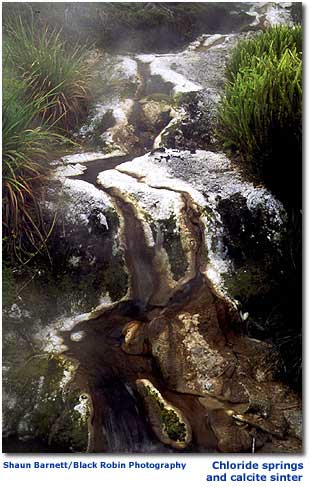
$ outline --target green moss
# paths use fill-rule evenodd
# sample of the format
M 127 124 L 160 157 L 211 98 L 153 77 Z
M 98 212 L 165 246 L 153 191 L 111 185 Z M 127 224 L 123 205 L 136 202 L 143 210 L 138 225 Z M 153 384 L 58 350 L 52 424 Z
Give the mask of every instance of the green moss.
M 83 414 L 77 409 L 77 405 L 81 402 L 81 392 L 76 390 L 68 392 L 65 403 L 65 413 L 58 421 L 58 426 L 52 441 L 57 444 L 68 444 L 70 451 L 81 452 L 86 451 L 88 438 L 88 420 L 90 413 L 89 407 L 85 405 L 85 411 Z
M 87 405 L 85 409 L 85 413 L 81 414 L 77 407 L 81 400 L 79 391 L 71 389 L 66 390 L 63 385 L 65 372 L 73 373 L 72 366 L 68 361 L 57 355 L 41 353 L 30 357 L 20 365 L 11 366 L 6 375 L 6 381 L 9 385 L 9 393 L 19 398 L 13 409 L 8 410 L 7 414 L 13 430 L 17 431 L 21 437 L 37 438 L 45 443 L 59 448 L 60 453 L 71 451 L 82 452 L 86 450 L 88 439 L 88 422 L 89 410 Z
M 161 413 L 161 419 L 164 425 L 166 431 L 171 440 L 178 441 L 185 441 L 186 437 L 186 429 L 185 424 L 180 421 L 177 414 L 171 409 L 165 409 L 165 407 Z
M 180 442 L 185 441 L 187 432 L 185 423 L 180 420 L 176 412 L 169 408 L 165 407 L 165 403 L 161 399 L 160 395 L 154 390 L 150 386 L 146 386 L 147 395 L 156 405 L 160 410 L 160 416 L 163 427 L 167 434 L 171 440 Z

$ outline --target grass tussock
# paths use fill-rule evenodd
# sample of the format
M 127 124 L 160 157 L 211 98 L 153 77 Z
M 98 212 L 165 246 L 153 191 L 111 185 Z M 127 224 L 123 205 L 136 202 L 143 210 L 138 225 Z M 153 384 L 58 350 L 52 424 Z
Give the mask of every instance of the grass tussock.
M 297 202 L 301 170 L 302 108 L 302 33 L 300 25 L 294 28 L 284 26 L 273 28 L 253 39 L 240 42 L 234 51 L 227 67 L 227 81 L 224 96 L 220 105 L 218 134 L 225 148 L 239 155 L 239 160 L 258 176 L 285 202 L 295 206 Z
M 42 109 L 40 114 L 43 120 L 50 123 L 56 123 L 66 129 L 72 129 L 86 113 L 90 97 L 89 87 L 90 81 L 90 69 L 86 59 L 86 51 L 79 46 L 69 48 L 66 42 L 61 38 L 61 31 L 51 30 L 47 27 L 35 28 L 33 23 L 26 24 L 20 19 L 8 22 L 4 25 L 4 49 L 5 59 L 14 66 L 20 79 L 25 81 L 28 95 L 46 97 L 48 102 Z
M 41 188 L 47 177 L 47 171 L 45 163 L 48 155 L 48 151 L 52 144 L 64 142 L 64 137 L 56 133 L 46 124 L 37 124 L 42 110 L 49 108 L 51 104 L 46 97 L 39 96 L 33 97 L 25 97 L 26 88 L 25 82 L 16 80 L 6 73 L 3 80 L 2 141 L 3 170 L 2 174 L 3 186 L 3 227 L 4 249 L 7 256 L 11 259 L 17 258 L 21 262 L 27 260 L 36 253 L 42 250 L 45 246 L 49 231 L 44 227 L 40 205 Z
M 3 232 L 5 258 L 10 261 L 28 262 L 34 255 L 47 249 L 46 243 L 54 225 L 46 227 L 42 213 L 42 191 L 48 180 L 48 159 L 52 147 L 69 141 L 64 134 L 75 127 L 87 110 L 90 96 L 90 68 L 86 61 L 87 50 L 79 47 L 68 48 L 59 31 L 50 29 L 34 23 L 33 19 L 23 20 L 19 17 L 15 20 L 11 17 L 4 23 L 3 50 L 4 67 L 3 74 Z
M 226 67 L 226 77 L 229 82 L 234 82 L 238 72 L 245 68 L 249 67 L 256 63 L 256 61 L 267 55 L 280 59 L 286 50 L 295 50 L 300 54 L 302 51 L 302 30 L 301 26 L 296 26 L 292 28 L 285 25 L 279 25 L 281 26 L 276 26 L 256 37 L 248 40 L 244 40 L 239 43 L 233 51 Z

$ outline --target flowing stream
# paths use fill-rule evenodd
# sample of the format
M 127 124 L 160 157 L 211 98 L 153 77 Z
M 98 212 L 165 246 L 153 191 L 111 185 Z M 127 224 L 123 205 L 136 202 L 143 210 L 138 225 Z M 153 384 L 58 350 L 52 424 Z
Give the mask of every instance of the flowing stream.
M 165 279 L 156 263 L 156 254 L 163 244 L 159 229 L 156 238 L 157 244 L 153 247 L 148 247 L 142 223 L 133 204 L 126 201 L 118 194 L 118 189 L 110 188 L 105 190 L 112 199 L 117 210 L 121 214 L 124 221 L 125 241 L 125 257 L 130 276 L 130 286 L 129 301 L 118 303 L 95 319 L 83 322 L 76 326 L 74 332 L 83 332 L 83 343 L 73 343 L 70 339 L 71 333 L 62 333 L 64 344 L 68 349 L 65 355 L 79 362 L 79 367 L 87 378 L 92 404 L 93 413 L 89 451 L 142 452 L 156 452 L 173 451 L 156 440 L 146 419 L 142 402 L 136 391 L 135 380 L 141 377 L 149 378 L 155 384 L 160 384 L 163 391 L 164 384 L 156 365 L 151 357 L 131 356 L 122 351 L 122 328 L 131 321 L 137 320 L 147 323 L 150 319 L 160 315 L 167 305 L 177 309 L 187 301 L 191 301 L 191 296 L 206 283 L 200 272 L 200 268 L 204 254 L 203 230 L 200 225 L 200 219 L 188 193 L 181 193 L 183 204 L 183 212 L 189 230 L 196 245 L 195 258 L 196 276 L 171 295 L 161 296 L 161 287 Z M 151 77 L 148 63 L 138 62 L 140 83 L 129 120 L 135 126 L 135 132 L 140 139 L 141 145 L 136 153 L 90 162 L 83 176 L 75 176 L 76 179 L 81 179 L 102 188 L 97 182 L 97 177 L 100 172 L 116 168 L 121 163 L 139 155 L 152 148 L 158 133 L 146 136 L 142 120 L 140 100 L 147 95 L 152 95 L 152 90 L 157 94 L 170 94 L 171 86 L 159 77 Z M 177 401 L 181 410 L 187 410 L 195 402 L 200 407 L 197 398 L 187 395 L 179 396 L 170 391 L 166 392 Z M 208 431 L 203 449 L 212 450 L 216 443 L 211 430 L 207 427 Z M 195 451 L 199 446 L 193 445 L 191 451 Z M 169 187 L 157 188 L 172 191 Z

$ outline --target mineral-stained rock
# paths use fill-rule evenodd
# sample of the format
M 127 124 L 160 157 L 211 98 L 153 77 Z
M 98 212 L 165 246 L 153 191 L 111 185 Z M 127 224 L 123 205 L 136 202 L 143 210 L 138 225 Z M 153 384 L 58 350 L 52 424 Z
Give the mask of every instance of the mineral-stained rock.
M 138 321 L 132 321 L 123 329 L 124 341 L 122 345 L 122 349 L 127 353 L 136 355 L 137 354 L 143 354 L 147 352 L 147 346 L 145 342 L 145 329 L 144 324 Z
M 181 311 L 175 312 L 168 310 L 150 322 L 147 329 L 149 347 L 159 366 L 167 384 L 170 388 L 181 392 L 202 395 L 208 393 L 216 397 L 230 399 L 240 402 L 247 397 L 243 388 L 236 383 L 235 387 L 240 393 L 237 400 L 235 390 L 233 399 L 231 389 L 227 386 L 232 384 L 231 378 L 234 373 L 237 361 L 235 356 L 226 344 L 225 328 L 223 329 L 222 315 L 215 303 L 219 300 L 206 286 L 191 303 L 185 305 Z M 227 313 L 227 318 L 237 322 L 240 317 L 223 301 L 223 312 Z
M 146 247 L 152 269 L 153 281 L 158 274 L 158 286 L 153 291 L 152 304 L 166 304 L 173 292 L 185 283 L 195 277 L 196 269 L 196 250 L 193 244 L 194 240 L 191 229 L 188 225 L 188 217 L 185 210 L 185 203 L 181 194 L 166 188 L 154 188 L 125 172 L 120 172 L 116 170 L 110 170 L 99 173 L 98 182 L 102 188 L 118 200 L 123 207 L 130 207 L 142 228 Z M 144 264 L 136 248 L 135 255 L 131 255 L 138 261 L 140 272 Z M 129 225 L 125 225 L 125 230 L 129 232 Z
M 207 340 L 200 328 L 201 317 L 199 313 L 192 315 L 184 311 L 175 317 L 158 317 L 148 325 L 148 336 L 149 346 L 160 368 L 168 386 L 180 392 L 189 393 L 203 394 L 207 391 L 213 391 L 217 395 L 222 393 L 222 379 L 229 366 L 235 364 L 235 357 L 229 352 L 220 353 L 212 339 Z M 214 309 L 205 318 L 209 323 L 212 333 L 216 332 L 215 328 L 218 328 L 218 340 L 223 340 L 222 333 L 217 324 L 217 316 Z M 206 299 L 206 307 L 212 306 L 210 299 Z
M 147 339 L 150 352 L 156 361 L 166 385 L 171 390 L 185 394 L 189 393 L 200 396 L 200 402 L 206 409 L 206 416 L 218 442 L 219 451 L 232 452 L 259 450 L 269 437 L 275 437 L 284 440 L 288 438 L 299 438 L 301 421 L 300 410 L 300 402 L 296 395 L 285 386 L 277 382 L 268 373 L 264 382 L 263 377 L 262 361 L 265 360 L 269 372 L 269 357 L 266 352 L 270 348 L 262 343 L 235 333 L 226 327 L 222 321 L 217 314 L 217 308 L 214 303 L 219 299 L 206 285 L 187 303 L 172 305 L 142 328 L 135 328 L 140 336 L 134 335 L 133 345 Z M 239 318 L 231 314 L 232 323 Z M 227 303 L 223 301 L 222 306 L 226 309 Z
M 94 52 L 90 61 L 98 77 L 96 99 L 87 122 L 76 135 L 88 143 L 90 152 L 61 157 L 48 193 L 44 213 L 54 229 L 48 243 L 53 265 L 51 283 L 41 287 L 39 303 L 31 289 L 32 277 L 21 282 L 20 302 L 11 308 L 4 336 L 5 435 L 15 434 L 21 439 L 34 438 L 67 450 L 82 451 L 88 446 L 87 416 L 92 409 L 93 451 L 145 451 L 150 434 L 137 391 L 142 395 L 153 431 L 162 443 L 177 449 L 211 449 L 223 452 L 259 451 L 264 452 L 298 452 L 301 448 L 302 427 L 300 398 L 276 380 L 271 346 L 242 336 L 241 321 L 248 323 L 253 310 L 237 308 L 274 290 L 284 269 L 284 248 L 287 215 L 281 203 L 267 190 L 251 180 L 222 153 L 217 152 L 217 105 L 223 90 L 225 63 L 230 50 L 237 41 L 250 33 L 202 35 L 181 52 L 136 56 L 100 56 Z M 254 5 L 236 4 L 229 16 L 256 30 L 288 19 L 287 7 L 268 3 Z M 80 381 L 64 387 L 71 366 L 52 349 L 58 341 L 58 348 L 80 364 Z M 152 152 L 105 172 L 105 160 L 118 155 L 141 153 L 152 146 Z M 50 333 L 49 322 L 65 313 L 67 317 L 84 311 L 90 312 L 70 320 L 68 328 L 56 327 L 60 336 Z M 92 166 L 96 178 L 95 161 L 100 173 L 97 181 L 100 188 L 83 180 L 85 168 Z M 51 278 L 36 268 L 36 287 Z M 86 395 L 79 393 L 85 390 L 92 396 L 92 408 Z M 41 313 L 40 306 L 54 309 Z M 264 321 L 269 324 L 270 309 Z M 42 336 L 44 344 L 39 343 L 37 335 Z M 233 32 L 227 25 L 223 32 Z
M 107 235 L 107 240 L 99 239 L 108 246 L 106 256 L 116 248 L 110 240 L 117 239 L 131 273 L 132 287 L 137 293 L 131 296 L 139 301 L 142 310 L 148 309 L 149 320 L 133 316 L 134 321 L 127 321 L 122 346 L 125 361 L 137 359 L 133 355 L 141 355 L 140 362 L 155 360 L 165 386 L 176 394 L 187 394 L 201 398 L 202 416 L 217 439 L 218 449 L 222 451 L 248 451 L 260 449 L 265 438 L 276 437 L 283 441 L 298 435 L 288 426 L 290 421 L 280 409 L 299 411 L 300 404 L 295 395 L 275 381 L 273 364 L 269 362 L 270 346 L 241 335 L 241 323 L 245 313 L 239 313 L 235 302 L 236 294 L 228 276 L 243 284 L 245 266 L 249 265 L 249 277 L 254 290 L 258 282 L 264 281 L 268 287 L 270 277 L 267 261 L 274 260 L 281 265 L 286 212 L 280 202 L 266 189 L 257 186 L 231 164 L 224 154 L 201 151 L 193 152 L 162 149 L 122 164 L 113 169 L 99 173 L 98 182 L 103 191 L 93 188 L 91 202 L 102 207 L 95 222 Z M 88 183 L 65 180 L 65 188 L 76 185 L 70 198 L 77 203 L 66 211 L 71 224 L 83 223 L 90 230 L 84 239 L 96 237 L 97 226 L 91 227 L 89 215 L 80 223 L 74 212 L 81 205 L 88 211 L 89 203 L 83 193 Z M 169 441 L 159 426 L 159 406 L 156 414 L 148 398 L 147 408 L 157 435 L 164 443 Z M 116 283 L 115 262 L 111 260 L 111 282 Z M 73 255 L 69 262 L 72 267 L 79 264 Z M 110 211 L 119 217 L 108 222 Z M 217 401 L 218 407 L 212 405 L 208 399 Z M 248 245 L 243 245 L 245 231 Z M 142 367 L 139 377 L 144 377 Z
M 293 410 L 289 409 L 284 411 L 284 415 L 287 422 L 288 423 L 289 433 L 293 436 L 302 441 L 303 437 L 303 421 L 302 414 L 300 410 L 294 409 Z
M 132 195 L 137 194 L 137 205 L 144 205 L 149 193 L 162 189 L 181 195 L 188 194 L 195 205 L 203 227 L 207 258 L 206 273 L 216 287 L 230 296 L 246 302 L 248 298 L 259 292 L 263 294 L 274 288 L 284 265 L 284 240 L 287 217 L 284 207 L 268 190 L 255 184 L 239 169 L 233 166 L 224 154 L 197 150 L 193 155 L 188 151 L 165 150 L 163 149 L 122 164 L 109 173 L 109 179 L 119 180 L 119 188 L 123 180 L 118 173 L 123 173 L 136 179 L 140 186 L 131 187 Z M 108 177 L 107 173 L 101 173 L 100 178 L 104 185 Z M 157 217 L 151 207 L 148 211 L 152 220 Z M 142 199 L 139 187 L 146 193 Z M 172 246 L 169 234 L 168 247 Z M 176 220 L 180 219 L 175 210 Z M 249 245 L 243 244 L 245 239 Z
M 237 425 L 224 410 L 219 410 L 209 411 L 209 422 L 214 433 L 218 441 L 218 447 L 221 452 L 232 453 L 236 453 L 251 450 L 252 442 L 252 437 L 249 432 Z
M 191 441 L 192 437 L 192 433 L 190 425 L 185 417 L 178 408 L 166 401 L 158 390 L 153 385 L 149 380 L 144 379 L 140 379 L 136 381 L 137 388 L 144 400 L 149 418 L 152 428 L 159 439 L 165 444 L 167 444 L 177 449 L 184 449 Z
M 275 437 L 271 437 L 268 442 L 265 443 L 258 451 L 258 453 L 262 453 L 264 454 L 269 453 L 288 454 L 292 453 L 293 454 L 301 454 L 301 441 L 297 439 L 289 438 L 291 439 L 281 440 Z
M 154 133 L 153 131 L 160 132 L 164 126 L 168 124 L 171 118 L 170 115 L 171 109 L 170 105 L 166 103 L 153 100 L 142 100 L 141 105 L 142 117 L 140 123 L 144 125 L 144 129 Z

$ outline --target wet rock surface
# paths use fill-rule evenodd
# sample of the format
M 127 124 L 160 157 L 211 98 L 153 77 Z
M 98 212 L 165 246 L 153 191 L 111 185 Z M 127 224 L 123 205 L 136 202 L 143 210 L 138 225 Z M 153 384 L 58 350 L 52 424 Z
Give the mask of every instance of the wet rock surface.
M 251 181 L 228 160 L 224 154 L 197 150 L 195 153 L 165 149 L 133 160 L 116 167 L 117 168 L 109 173 L 118 179 L 117 172 L 135 178 L 139 187 L 151 188 L 150 193 L 158 190 L 160 199 L 161 190 L 168 190 L 177 195 L 187 194 L 197 206 L 200 222 L 204 229 L 204 237 L 205 245 L 208 250 L 208 259 L 204 269 L 209 277 L 224 292 L 237 298 L 242 287 L 245 293 L 259 292 L 257 288 L 273 286 L 273 276 L 282 270 L 283 243 L 286 232 L 287 215 L 283 205 L 266 189 Z M 104 181 L 108 176 L 107 171 L 98 177 Z M 245 281 L 250 275 L 253 288 Z M 143 203 L 139 200 L 137 204 L 138 208 Z
M 108 294 L 112 301 L 117 301 L 127 294 L 128 284 L 128 273 L 121 244 L 122 222 L 109 196 L 105 194 L 86 181 L 74 180 L 66 178 L 61 185 L 57 182 L 55 187 L 48 196 L 47 205 L 50 214 L 57 215 L 53 234 L 50 239 L 49 244 L 53 258 L 53 270 L 60 279 L 64 276 L 72 281 L 72 287 L 83 287 L 86 293 L 92 288 L 94 305 L 98 304 L 100 299 Z M 115 281 L 109 278 L 113 273 L 116 277 Z
M 149 347 L 150 352 L 157 362 L 168 389 L 184 393 L 198 394 L 200 402 L 206 409 L 206 416 L 217 439 L 219 451 L 229 452 L 250 451 L 254 438 L 256 452 L 274 437 L 284 441 L 289 437 L 299 436 L 300 404 L 295 395 L 281 384 L 275 381 L 273 375 L 273 362 L 269 356 L 269 345 L 232 333 L 232 322 L 238 318 L 229 314 L 229 319 L 223 302 L 219 302 L 213 307 L 209 299 L 217 303 L 217 299 L 208 288 L 203 287 L 199 293 L 183 306 L 174 305 L 149 322 L 148 327 L 141 327 L 136 331 L 135 340 L 137 344 L 137 333 L 143 336 Z M 231 318 L 231 326 L 227 326 Z
M 27 294 L 22 292 L 19 305 L 15 304 L 3 317 L 6 324 L 3 337 L 3 449 L 7 452 L 57 452 L 61 453 L 72 452 L 82 452 L 87 450 L 89 441 L 88 424 L 91 411 L 91 402 L 85 391 L 85 384 L 79 380 L 76 366 L 59 353 L 65 349 L 61 346 L 61 339 L 56 336 L 56 330 L 62 325 L 52 321 L 61 310 L 54 295 L 45 295 L 49 288 L 45 285 L 40 294 L 34 285 L 27 289 Z M 71 306 L 75 298 L 71 295 Z

